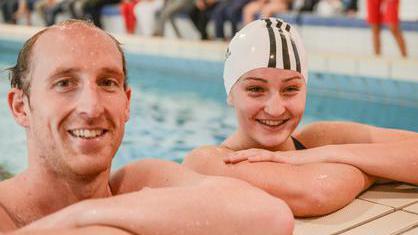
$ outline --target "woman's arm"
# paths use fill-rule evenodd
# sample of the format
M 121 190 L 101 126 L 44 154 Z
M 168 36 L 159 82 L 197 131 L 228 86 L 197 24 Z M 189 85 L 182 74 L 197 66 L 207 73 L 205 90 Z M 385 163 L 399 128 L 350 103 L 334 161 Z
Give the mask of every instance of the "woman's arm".
M 251 163 L 245 161 L 235 164 L 225 164 L 222 158 L 228 155 L 229 152 L 216 147 L 202 147 L 193 151 L 186 156 L 183 164 L 201 174 L 227 176 L 242 179 L 259 188 L 264 190 L 273 195 L 284 200 L 289 206 L 296 216 L 316 216 L 330 213 L 343 207 L 349 203 L 361 192 L 372 184 L 374 179 L 366 175 L 356 168 L 349 165 L 330 163 L 320 163 L 301 165 L 281 164 L 269 162 Z
M 342 122 L 330 122 L 310 125 L 298 135 L 302 142 L 313 148 L 301 151 L 271 152 L 264 150 L 256 150 L 256 149 L 240 151 L 226 158 L 226 162 L 237 162 L 248 159 L 249 162 L 271 161 L 283 163 L 296 164 L 319 163 L 338 163 L 349 164 L 358 168 L 367 174 L 382 178 L 405 182 L 418 185 L 418 134 L 413 132 L 389 129 L 379 128 L 362 124 Z
M 26 227 L 26 231 L 39 229 L 70 228 L 83 226 L 100 225 L 115 227 L 136 234 L 250 234 L 291 234 L 293 226 L 293 217 L 290 210 L 285 203 L 256 188 L 250 186 L 244 182 L 233 179 L 218 177 L 209 177 L 201 176 L 177 164 L 160 161 L 149 161 L 145 163 L 152 165 L 149 174 L 162 179 L 170 179 L 175 176 L 170 174 L 182 175 L 177 182 L 171 181 L 172 186 L 158 187 L 159 179 L 154 182 L 153 188 L 144 188 L 137 192 L 124 194 L 105 199 L 89 200 L 78 203 L 38 221 Z M 158 169 L 169 174 L 159 176 L 152 172 Z M 196 175 L 199 180 L 195 181 L 188 178 Z M 194 182 L 189 184 L 184 182 Z

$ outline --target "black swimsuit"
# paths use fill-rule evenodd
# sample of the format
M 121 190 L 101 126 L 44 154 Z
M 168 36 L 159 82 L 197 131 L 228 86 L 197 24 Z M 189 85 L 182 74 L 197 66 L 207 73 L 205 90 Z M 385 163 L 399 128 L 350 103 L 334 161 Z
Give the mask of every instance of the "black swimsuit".
M 292 136 L 291 137 L 295 146 L 296 150 L 302 150 L 307 149 L 302 143 Z

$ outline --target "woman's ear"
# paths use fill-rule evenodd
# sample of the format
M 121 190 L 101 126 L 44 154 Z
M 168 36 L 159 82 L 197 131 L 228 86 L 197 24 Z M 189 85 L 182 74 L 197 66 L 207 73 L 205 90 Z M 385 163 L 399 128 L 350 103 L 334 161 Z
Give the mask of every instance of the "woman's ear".
M 13 88 L 9 90 L 8 95 L 8 102 L 9 108 L 14 118 L 18 124 L 25 128 L 29 127 L 29 120 L 28 113 L 30 109 L 29 107 L 29 103 L 24 100 L 25 99 L 25 95 L 23 91 L 23 90 L 17 88 Z
M 227 97 L 227 104 L 230 106 L 234 106 L 234 96 L 232 90 L 231 90 Z
M 232 96 L 230 93 L 227 98 L 227 103 L 229 106 L 233 106 L 232 100 Z

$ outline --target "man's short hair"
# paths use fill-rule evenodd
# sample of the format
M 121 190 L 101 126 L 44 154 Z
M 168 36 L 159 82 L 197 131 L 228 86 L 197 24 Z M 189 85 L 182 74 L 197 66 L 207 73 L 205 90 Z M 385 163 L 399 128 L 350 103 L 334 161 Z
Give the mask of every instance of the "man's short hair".
M 26 41 L 23 46 L 19 52 L 17 59 L 16 65 L 6 70 L 10 70 L 9 77 L 10 82 L 12 88 L 17 88 L 23 90 L 24 94 L 29 97 L 29 95 L 31 80 L 28 76 L 31 62 L 32 51 L 35 44 L 39 37 L 53 27 L 65 26 L 77 24 L 81 24 L 95 29 L 102 30 L 89 21 L 73 19 L 68 19 L 58 24 L 44 29 L 38 32 Z M 121 47 L 121 44 L 118 40 L 108 33 L 104 31 L 114 42 L 122 57 L 122 61 L 124 78 L 124 87 L 127 88 L 127 75 L 126 62 L 125 55 Z

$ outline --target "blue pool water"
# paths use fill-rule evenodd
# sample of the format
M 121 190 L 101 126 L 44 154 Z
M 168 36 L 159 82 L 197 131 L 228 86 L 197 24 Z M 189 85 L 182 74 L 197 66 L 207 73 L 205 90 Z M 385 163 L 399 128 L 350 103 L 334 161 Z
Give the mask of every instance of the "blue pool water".
M 202 145 L 219 143 L 234 130 L 236 125 L 233 111 L 225 103 L 225 94 L 222 81 L 222 63 L 145 55 L 127 54 L 129 83 L 133 89 L 133 98 L 131 106 L 132 113 L 122 145 L 114 161 L 114 168 L 136 159 L 147 157 L 154 157 L 173 160 L 180 159 L 193 148 Z M 302 125 L 317 120 L 352 120 L 379 126 L 405 129 L 418 131 L 418 83 L 349 76 L 338 74 L 327 74 L 310 72 L 309 90 L 306 110 Z M 24 130 L 15 123 L 8 110 L 6 99 L 9 84 L 6 72 L 1 72 L 0 77 L 0 165 L 5 165 L 13 172 L 18 172 L 26 166 L 26 150 Z M 12 65 L 15 61 L 20 42 L 8 42 L 0 40 L 0 69 Z

